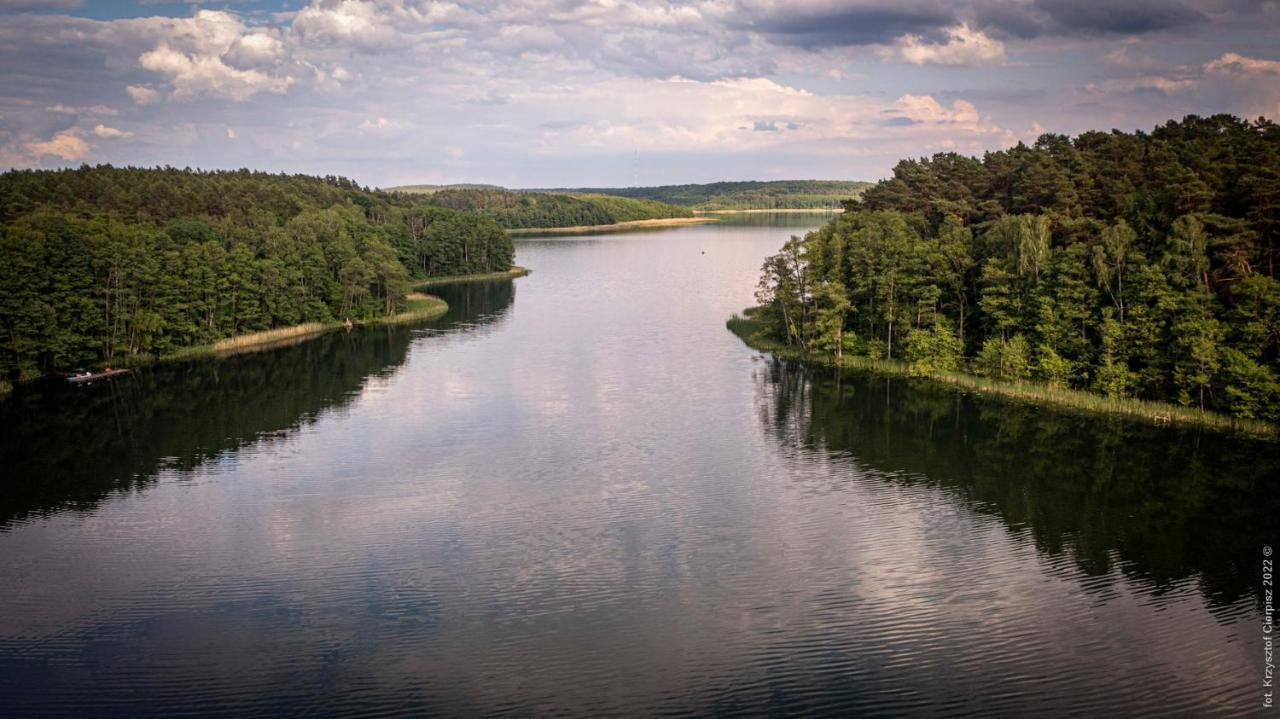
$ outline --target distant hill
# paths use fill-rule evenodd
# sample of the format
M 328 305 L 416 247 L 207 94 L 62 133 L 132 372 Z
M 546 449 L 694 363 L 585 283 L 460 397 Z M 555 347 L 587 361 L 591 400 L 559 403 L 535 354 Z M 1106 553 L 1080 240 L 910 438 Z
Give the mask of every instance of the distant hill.
M 559 188 L 542 191 L 570 194 L 599 194 L 661 202 L 697 210 L 796 209 L 841 209 L 841 201 L 858 196 L 873 183 L 857 181 L 793 180 L 789 181 L 750 181 L 626 188 Z

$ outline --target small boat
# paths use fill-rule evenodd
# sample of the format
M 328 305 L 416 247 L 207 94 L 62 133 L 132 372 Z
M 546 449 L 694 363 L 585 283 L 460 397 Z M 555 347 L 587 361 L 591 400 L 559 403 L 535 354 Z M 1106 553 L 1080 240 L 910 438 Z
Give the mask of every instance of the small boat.
M 69 373 L 65 374 L 66 380 L 73 384 L 79 384 L 112 377 L 129 373 L 128 369 L 109 369 L 99 372 L 90 372 L 86 371 L 74 373 Z

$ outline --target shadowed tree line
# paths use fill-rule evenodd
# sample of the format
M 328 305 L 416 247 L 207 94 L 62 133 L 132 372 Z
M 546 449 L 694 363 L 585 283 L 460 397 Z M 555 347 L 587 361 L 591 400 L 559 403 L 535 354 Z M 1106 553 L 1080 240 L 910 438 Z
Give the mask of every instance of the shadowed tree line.
M 1039 551 L 1050 557 L 1065 557 L 1086 574 L 1098 576 L 1118 571 L 1158 592 L 1195 577 L 1204 596 L 1224 606 L 1258 592 L 1257 570 L 1260 547 L 1273 541 L 1270 532 L 1280 506 L 1270 485 L 1280 473 L 1280 461 L 1270 444 L 1187 430 L 1158 428 L 1133 420 L 1058 411 L 964 394 L 925 380 L 876 377 L 855 371 L 837 375 L 774 359 L 758 377 L 759 406 L 765 427 L 778 441 L 849 457 L 889 483 L 938 487 L 963 498 L 972 511 L 996 516 L 1015 533 L 1027 532 Z
M 245 333 L 304 323 L 368 318 L 400 312 L 413 277 L 482 273 L 509 269 L 515 252 L 509 238 L 491 218 L 430 206 L 413 196 L 371 191 L 347 179 L 237 171 L 119 168 L 106 165 L 59 171 L 10 171 L 0 177 L 0 375 L 23 377 L 100 361 L 117 362 L 135 355 L 159 355 Z
M 287 437 L 332 409 L 351 403 L 370 376 L 395 371 L 404 363 L 415 331 L 401 324 L 334 331 L 290 347 L 212 360 L 159 364 L 137 371 L 128 381 L 88 387 L 71 387 L 61 383 L 35 383 L 0 404 L 0 463 L 5 469 L 0 485 L 0 529 L 21 519 L 69 509 L 90 510 L 113 492 L 147 489 L 162 470 L 189 472 L 215 457 L 254 443 Z M 514 285 L 509 279 L 452 285 L 438 290 L 450 302 L 449 314 L 428 326 L 444 329 L 493 322 L 514 302 Z
M 903 359 L 919 374 L 966 370 L 1003 379 L 1035 379 L 1052 386 L 1090 390 L 1108 396 L 1170 401 L 1248 418 L 1280 420 L 1280 282 L 1277 278 L 1277 235 L 1280 230 L 1280 127 L 1263 118 L 1252 122 L 1223 115 L 1172 121 L 1149 132 L 1086 132 L 1074 138 L 1045 134 L 1034 143 L 974 158 L 951 153 L 898 163 L 892 176 L 846 204 L 847 213 L 803 238 L 794 238 L 764 264 L 758 297 L 764 308 L 758 315 L 777 338 L 806 351 Z

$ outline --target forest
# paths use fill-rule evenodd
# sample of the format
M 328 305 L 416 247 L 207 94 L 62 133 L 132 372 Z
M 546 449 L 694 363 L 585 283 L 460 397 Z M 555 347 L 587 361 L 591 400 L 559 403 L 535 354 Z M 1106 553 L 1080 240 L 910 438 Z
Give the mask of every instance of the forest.
M 872 183 L 856 181 L 796 180 L 792 181 L 748 181 L 624 188 L 585 188 L 573 190 L 551 190 L 557 192 L 602 194 L 655 201 L 703 211 L 773 209 L 826 209 L 839 210 L 844 202 L 860 195 Z
M 1280 421 L 1280 283 L 1277 279 L 1276 235 L 1280 224 L 1280 127 L 1268 120 L 1219 115 L 1171 121 L 1149 132 L 1085 132 L 1074 138 L 1046 133 L 1035 142 L 975 158 L 949 153 L 900 161 L 890 177 L 846 204 L 846 213 L 802 238 L 794 237 L 763 264 L 755 316 L 778 342 L 838 359 L 846 354 L 902 360 L 914 375 L 966 371 L 998 379 L 1030 381 L 1105 395 L 1171 402 L 1246 418 Z
M 473 186 L 451 186 L 427 191 L 417 190 L 428 204 L 455 210 L 477 212 L 491 218 L 503 227 L 509 229 L 525 229 L 603 225 L 629 221 L 692 216 L 689 210 L 664 203 L 599 194 L 585 193 L 571 195 L 532 191 L 514 191 L 495 187 Z M 414 192 L 403 188 L 396 188 L 402 192 Z
M 0 175 L 0 374 L 11 381 L 90 364 L 165 354 L 246 333 L 310 322 L 330 322 L 392 315 L 401 309 L 413 278 L 508 270 L 515 254 L 508 235 L 490 217 L 427 205 L 418 197 L 369 190 L 346 178 L 165 168 L 120 168 L 106 165 L 55 171 L 11 171 Z

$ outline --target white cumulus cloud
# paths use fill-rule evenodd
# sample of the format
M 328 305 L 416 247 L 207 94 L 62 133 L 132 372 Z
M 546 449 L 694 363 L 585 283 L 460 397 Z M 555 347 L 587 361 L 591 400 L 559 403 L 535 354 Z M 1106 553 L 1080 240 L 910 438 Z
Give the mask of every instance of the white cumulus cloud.
M 133 133 L 101 124 L 97 124 L 93 129 L 94 135 L 101 138 L 124 138 L 131 137 Z
M 927 65 L 975 66 L 1005 63 L 1006 57 L 1004 45 L 980 31 L 963 24 L 947 30 L 947 40 L 943 43 L 927 42 L 917 35 L 905 35 L 898 44 L 888 49 L 886 54 L 916 65 Z
M 58 133 L 48 140 L 25 143 L 25 148 L 35 157 L 52 156 L 68 161 L 79 160 L 88 156 L 91 150 L 90 146 L 83 138 L 81 132 L 78 128 L 72 128 Z

